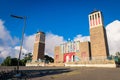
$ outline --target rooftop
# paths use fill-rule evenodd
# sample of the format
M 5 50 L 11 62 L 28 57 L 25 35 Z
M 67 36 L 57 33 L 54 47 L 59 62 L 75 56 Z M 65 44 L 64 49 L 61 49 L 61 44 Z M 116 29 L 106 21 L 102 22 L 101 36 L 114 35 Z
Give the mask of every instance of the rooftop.
M 45 34 L 45 33 L 41 31 L 37 31 L 37 33 L 41 33 Z
M 95 10 L 90 13 L 91 14 L 92 14 L 96 12 L 101 12 L 99 10 Z

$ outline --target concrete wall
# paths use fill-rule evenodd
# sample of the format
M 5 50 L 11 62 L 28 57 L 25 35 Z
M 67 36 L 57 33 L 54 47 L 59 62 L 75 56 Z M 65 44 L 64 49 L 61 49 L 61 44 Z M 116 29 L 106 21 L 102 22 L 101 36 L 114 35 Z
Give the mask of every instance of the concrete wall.
M 67 66 L 72 67 L 101 67 L 112 68 L 116 68 L 116 65 L 114 64 L 65 64 L 66 67 L 69 67 Z

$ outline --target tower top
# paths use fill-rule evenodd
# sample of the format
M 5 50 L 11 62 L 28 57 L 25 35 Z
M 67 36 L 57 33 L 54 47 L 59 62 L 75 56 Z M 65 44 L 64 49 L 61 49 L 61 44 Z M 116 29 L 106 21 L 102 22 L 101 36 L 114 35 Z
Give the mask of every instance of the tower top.
M 100 11 L 95 9 L 95 10 L 90 13 L 91 14 L 98 12 L 102 12 Z
M 39 43 L 37 42 L 41 43 L 45 43 L 45 33 L 40 31 L 36 33 L 35 42 L 35 43 Z
M 40 33 L 45 34 L 45 33 L 41 31 L 37 31 L 37 33 Z
M 102 27 L 103 25 L 103 21 L 102 12 L 98 10 L 95 10 L 89 14 L 89 23 L 90 29 L 96 27 Z

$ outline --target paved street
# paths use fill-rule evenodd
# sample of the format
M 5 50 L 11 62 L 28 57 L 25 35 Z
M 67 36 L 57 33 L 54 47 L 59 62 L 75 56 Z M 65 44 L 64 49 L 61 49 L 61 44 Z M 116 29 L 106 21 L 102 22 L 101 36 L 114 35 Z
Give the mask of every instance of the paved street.
M 75 68 L 65 67 L 20 67 L 20 70 L 28 75 L 25 76 L 27 76 L 27 80 L 119 80 L 120 78 L 120 68 L 93 68 L 79 67 Z M 3 70 L 1 69 L 7 70 L 7 69 L 11 70 L 15 68 L 13 67 L 6 67 L 6 69 L 5 69 L 2 67 L 0 67 L 1 72 Z

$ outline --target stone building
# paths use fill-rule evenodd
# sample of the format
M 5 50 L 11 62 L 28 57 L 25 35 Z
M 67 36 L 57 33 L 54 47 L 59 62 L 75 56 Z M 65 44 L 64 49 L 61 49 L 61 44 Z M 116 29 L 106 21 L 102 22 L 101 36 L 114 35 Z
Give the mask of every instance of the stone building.
M 57 63 L 74 62 L 78 61 L 83 60 L 81 61 L 90 60 L 91 59 L 90 46 L 90 42 L 83 42 L 75 41 L 73 42 L 69 41 L 66 43 L 64 43 L 59 46 L 56 46 L 54 50 L 55 55 L 54 58 L 54 62 Z
M 26 63 L 26 66 L 70 66 L 93 67 L 116 67 L 115 62 L 116 61 L 107 59 L 109 55 L 108 45 L 107 42 L 106 31 L 104 27 L 102 13 L 99 11 L 95 11 L 91 13 L 90 13 L 88 17 L 89 17 L 90 35 L 90 41 L 83 42 L 77 41 L 69 41 L 59 45 L 54 48 L 54 63 L 46 64 L 43 62 L 39 61 L 40 59 L 44 60 L 44 56 L 45 42 L 45 33 L 41 32 L 39 32 L 37 33 L 35 38 L 34 47 L 33 58 L 31 63 Z
M 32 62 L 33 62 L 37 61 L 41 59 L 42 61 L 44 59 L 44 55 L 45 45 L 45 33 L 43 32 L 37 32 L 35 39 L 34 46 L 33 57 Z
M 106 33 L 103 23 L 103 17 L 101 12 L 99 11 L 95 11 L 89 14 L 89 18 L 90 34 L 90 42 L 85 42 L 75 41 L 73 42 L 69 41 L 66 43 L 61 44 L 60 46 L 56 46 L 54 52 L 54 57 L 55 63 L 59 63 L 74 62 L 85 61 L 96 60 L 100 60 L 107 59 L 107 58 L 109 55 L 107 40 Z
M 90 37 L 91 47 L 92 59 L 102 59 L 103 57 L 103 59 L 108 57 L 109 53 L 107 41 L 106 32 L 105 27 L 104 29 L 103 18 L 102 13 L 99 11 L 95 11 L 89 14 L 89 19 L 90 33 Z

